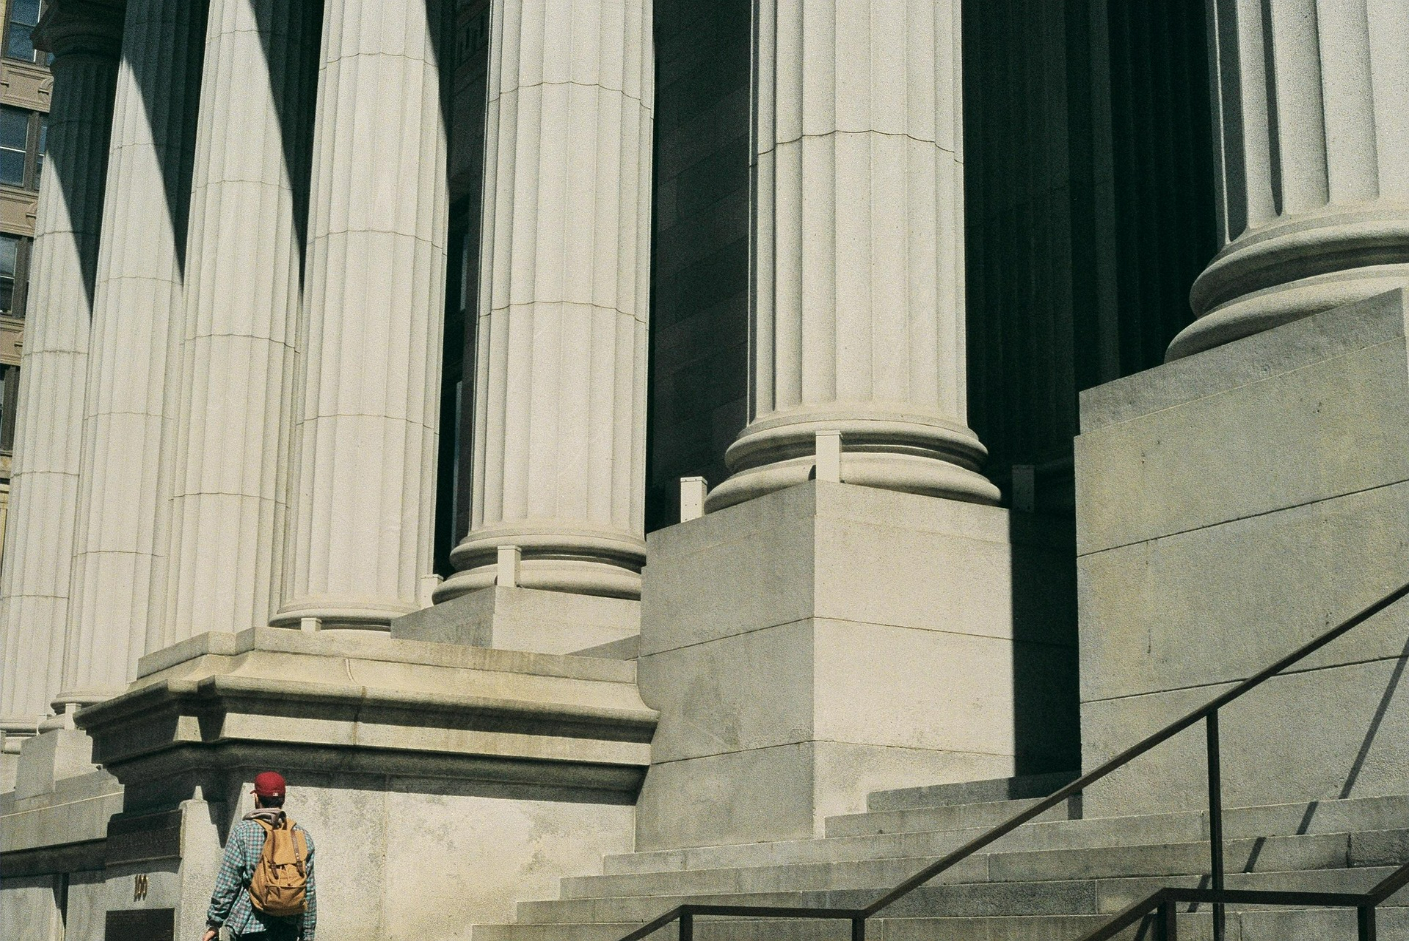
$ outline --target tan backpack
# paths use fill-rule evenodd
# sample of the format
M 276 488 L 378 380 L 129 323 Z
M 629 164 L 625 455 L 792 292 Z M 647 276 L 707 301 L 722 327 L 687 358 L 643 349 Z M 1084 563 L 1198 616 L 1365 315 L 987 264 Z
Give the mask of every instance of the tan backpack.
M 307 843 L 303 831 L 294 831 L 294 822 L 284 816 L 282 826 L 277 828 L 259 818 L 254 818 L 265 831 L 265 842 L 250 882 L 249 891 L 253 906 L 266 915 L 277 917 L 301 915 L 306 912 L 307 870 Z

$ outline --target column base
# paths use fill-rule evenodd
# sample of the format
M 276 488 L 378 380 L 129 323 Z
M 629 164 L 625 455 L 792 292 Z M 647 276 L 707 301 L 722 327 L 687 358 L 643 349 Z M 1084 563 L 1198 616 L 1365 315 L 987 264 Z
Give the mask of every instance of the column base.
M 389 631 L 391 621 L 420 609 L 419 605 L 390 606 L 380 602 L 358 605 L 343 598 L 327 601 L 316 598 L 308 598 L 285 605 L 270 622 L 271 626 L 298 628 L 306 618 L 317 619 L 322 630 L 358 630 Z
M 1175 338 L 1165 356 L 1169 362 L 1324 311 L 1370 298 L 1409 284 L 1409 223 L 1402 206 L 1391 209 L 1352 213 L 1340 209 L 1287 220 L 1244 235 L 1224 248 L 1197 280 L 1191 292 L 1191 304 L 1198 319 Z
M 38 733 L 38 721 L 11 717 L 0 720 L 0 794 L 14 789 L 19 757 L 23 744 Z
M 38 727 L 42 730 L 74 727 L 72 717 L 77 710 L 104 701 L 122 693 L 126 687 L 90 688 L 64 690 L 57 695 L 52 704 L 53 714 L 43 720 Z
M 869 791 L 1075 768 L 1078 760 L 1075 617 L 1070 525 L 996 508 L 841 484 L 814 481 L 651 534 L 651 562 L 645 573 L 639 675 L 643 700 L 662 714 L 638 811 L 638 850 L 816 837 L 828 815 L 863 811 Z
M 473 531 L 453 552 L 450 560 L 460 570 L 437 588 L 433 595 L 436 605 L 497 584 L 498 549 L 502 546 L 516 546 L 522 550 L 516 586 L 530 589 L 636 600 L 641 596 L 641 572 L 646 556 L 644 540 L 609 529 L 570 528 L 552 524 L 513 524 Z
M 842 436 L 841 476 L 843 482 L 878 489 L 992 505 L 999 503 L 1001 491 L 978 471 L 987 453 L 975 434 L 965 426 L 935 416 L 873 408 L 865 411 L 849 406 L 844 409 L 809 409 L 775 413 L 748 426 L 727 452 L 726 461 L 733 475 L 708 495 L 705 508 L 711 513 L 815 478 L 816 434 L 834 430 Z
M 619 642 L 640 633 L 640 602 L 635 600 L 515 587 L 493 586 L 456 597 L 391 622 L 392 638 L 552 654 L 573 654 Z

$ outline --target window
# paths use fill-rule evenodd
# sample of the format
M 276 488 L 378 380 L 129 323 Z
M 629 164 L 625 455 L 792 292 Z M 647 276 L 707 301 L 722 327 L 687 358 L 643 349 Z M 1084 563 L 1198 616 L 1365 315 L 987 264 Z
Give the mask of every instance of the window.
M 0 315 L 18 318 L 25 317 L 24 309 L 30 248 L 32 240 L 27 237 L 9 234 L 0 234 Z
M 17 415 L 19 367 L 12 365 L 0 365 L 0 451 L 13 451 Z
M 12 235 L 0 235 L 0 314 L 13 316 L 13 300 L 17 272 L 20 237 Z
M 45 162 L 47 143 L 47 115 L 37 113 L 34 119 L 37 126 L 36 143 L 33 156 L 34 166 L 32 188 L 37 191 L 40 187 L 41 178 Z
M 11 0 L 9 7 L 9 14 L 5 32 L 4 53 L 6 57 L 35 63 L 37 54 L 32 41 L 32 33 L 39 20 L 42 6 L 40 0 Z
M 0 183 L 15 186 L 24 186 L 28 151 L 29 112 L 14 108 L 5 107 L 0 109 Z
M 38 191 L 44 160 L 44 154 L 47 142 L 47 117 L 40 113 L 9 107 L 0 107 L 0 183 Z

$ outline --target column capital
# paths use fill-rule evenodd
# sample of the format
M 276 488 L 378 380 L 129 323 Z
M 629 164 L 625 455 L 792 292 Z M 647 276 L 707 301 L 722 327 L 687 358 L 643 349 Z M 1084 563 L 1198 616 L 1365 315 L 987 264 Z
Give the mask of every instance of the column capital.
M 127 0 L 50 0 L 33 35 L 34 45 L 41 50 L 50 52 L 58 59 L 74 54 L 87 54 L 115 58 L 120 54 Z

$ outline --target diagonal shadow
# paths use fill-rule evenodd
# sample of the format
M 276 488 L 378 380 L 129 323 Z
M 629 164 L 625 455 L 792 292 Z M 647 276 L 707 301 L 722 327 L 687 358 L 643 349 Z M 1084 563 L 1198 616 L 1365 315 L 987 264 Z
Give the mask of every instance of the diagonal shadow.
M 199 108 L 208 0 L 128 0 L 123 47 L 123 67 L 129 71 L 139 93 L 163 183 L 163 190 L 172 231 L 179 276 L 184 277 L 188 220 L 194 161 L 195 135 Z M 189 6 L 190 15 L 183 23 L 181 9 Z M 143 54 L 131 55 L 134 46 Z
M 281 145 L 293 198 L 293 223 L 301 285 L 305 266 L 314 130 L 324 2 L 277 0 L 245 0 L 250 4 L 256 20 L 280 130 Z M 277 36 L 287 37 L 287 45 L 276 50 L 274 43 Z
M 101 120 L 91 129 L 76 128 L 58 133 L 52 125 L 48 135 L 45 174 L 52 176 L 63 197 L 73 235 L 74 250 L 79 264 L 88 314 L 91 319 L 94 302 L 112 120 Z M 51 108 L 56 111 L 70 107 L 64 99 L 77 91 L 66 86 L 68 78 L 61 73 L 70 66 L 59 62 L 55 67 L 60 76 L 55 83 Z M 117 64 L 113 62 L 103 90 L 105 101 L 97 113 L 110 116 L 115 95 Z M 90 164 L 96 158 L 99 166 L 90 169 Z
M 196 131 L 199 112 L 205 37 L 210 0 L 131 0 L 128 5 L 124 60 L 139 91 L 159 163 L 180 273 L 184 278 Z M 256 15 L 280 121 L 283 152 L 295 195 L 295 228 L 302 268 L 306 245 L 313 133 L 324 3 L 307 0 L 288 4 L 287 0 L 249 0 Z M 453 87 L 453 4 L 447 0 L 422 0 L 426 5 L 433 55 L 441 75 L 441 119 L 445 128 L 450 128 Z M 300 54 L 280 58 L 270 46 L 275 27 L 287 29 L 291 24 L 307 37 Z M 188 22 L 179 22 L 179 9 L 194 2 Z M 286 16 L 299 18 L 286 24 L 275 21 Z M 139 44 L 130 41 L 135 32 L 146 41 Z M 135 45 L 144 54 L 135 56 L 128 54 Z M 153 44 L 159 39 L 164 45 L 153 54 Z
M 1409 641 L 1402 650 L 1355 759 L 1340 794 L 1340 799 L 1345 799 L 1349 797 L 1369 755 L 1394 695 L 1398 689 L 1409 659 Z

